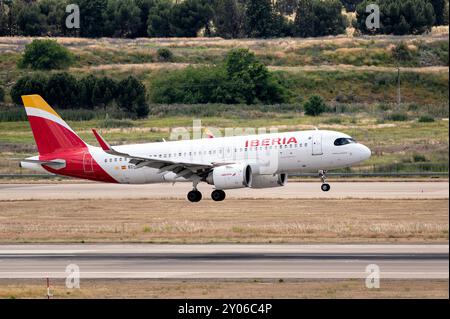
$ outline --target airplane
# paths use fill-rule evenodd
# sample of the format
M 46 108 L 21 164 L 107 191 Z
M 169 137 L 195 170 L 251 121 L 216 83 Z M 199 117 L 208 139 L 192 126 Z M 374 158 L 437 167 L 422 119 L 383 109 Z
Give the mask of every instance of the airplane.
M 92 131 L 100 147 L 90 145 L 83 141 L 40 95 L 24 95 L 22 98 L 39 154 L 20 161 L 20 167 L 37 171 L 107 183 L 137 184 L 189 182 L 194 186 L 186 198 L 191 202 L 199 202 L 202 198 L 202 194 L 197 187 L 199 183 L 206 183 L 214 186 L 211 197 L 215 201 L 222 201 L 226 198 L 225 190 L 244 188 L 256 189 L 286 186 L 288 174 L 306 172 L 317 172 L 322 182 L 321 189 L 326 192 L 330 190 L 330 185 L 326 181 L 327 170 L 349 167 L 369 159 L 371 155 L 370 149 L 346 134 L 327 130 L 312 130 L 244 136 L 222 137 L 128 145 L 112 146 L 94 129 Z

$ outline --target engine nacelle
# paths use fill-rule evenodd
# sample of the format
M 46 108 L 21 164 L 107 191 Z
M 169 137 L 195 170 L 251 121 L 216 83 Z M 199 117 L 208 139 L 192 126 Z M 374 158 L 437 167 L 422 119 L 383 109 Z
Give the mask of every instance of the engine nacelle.
M 287 174 L 277 174 L 273 175 L 257 175 L 253 176 L 252 183 L 252 188 L 264 188 L 281 187 L 285 185 L 287 181 Z
M 231 165 L 226 165 L 217 167 L 210 173 L 206 179 L 207 183 L 215 186 L 215 188 L 221 190 L 241 188 L 248 187 L 252 187 L 252 170 L 249 164 L 233 164 Z

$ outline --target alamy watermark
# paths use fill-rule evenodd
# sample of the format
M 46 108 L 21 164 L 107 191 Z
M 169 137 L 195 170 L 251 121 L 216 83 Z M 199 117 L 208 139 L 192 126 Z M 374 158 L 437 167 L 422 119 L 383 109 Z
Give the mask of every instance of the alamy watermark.
M 366 288 L 371 289 L 376 289 L 380 288 L 380 268 L 378 265 L 374 264 L 369 264 L 366 268 L 367 277 L 366 278 L 365 282 Z
M 66 10 L 64 11 L 69 14 L 66 18 L 65 22 L 66 28 L 71 29 L 79 29 L 80 27 L 80 10 L 78 5 L 76 4 L 70 4 L 66 6 Z
M 366 27 L 367 29 L 372 31 L 380 28 L 380 9 L 378 5 L 373 3 L 366 6 L 366 13 L 370 13 L 369 14 L 366 19 L 365 24 L 366 22 Z
M 74 264 L 70 264 L 66 267 L 65 271 L 66 275 L 66 279 L 65 283 L 67 288 L 72 289 L 76 288 L 79 289 L 80 287 L 80 269 L 78 265 Z

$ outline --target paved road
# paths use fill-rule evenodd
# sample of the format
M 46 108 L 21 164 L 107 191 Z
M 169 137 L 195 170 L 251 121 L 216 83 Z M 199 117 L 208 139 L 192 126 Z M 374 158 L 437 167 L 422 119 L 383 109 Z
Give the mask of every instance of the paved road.
M 254 198 L 258 199 L 265 198 L 360 198 L 385 199 L 416 199 L 449 198 L 449 182 L 444 182 L 331 182 L 331 191 L 325 193 L 320 190 L 320 183 L 304 182 L 292 182 L 283 187 L 267 189 L 240 189 L 227 191 L 227 198 Z M 159 199 L 169 198 L 184 199 L 191 187 L 188 183 L 141 185 L 124 185 L 93 183 L 83 183 L 77 184 L 70 183 L 66 184 L 0 184 L 0 200 L 58 199 L 86 199 L 90 198 L 123 199 L 150 198 Z M 202 184 L 199 187 L 207 199 L 212 189 L 210 185 Z
M 0 245 L 0 278 L 66 278 L 65 268 L 70 264 L 75 264 L 79 267 L 81 278 L 318 278 L 367 278 L 366 267 L 371 264 L 376 264 L 379 268 L 381 278 L 396 278 L 400 279 L 413 278 L 449 278 L 449 245 L 443 245 L 148 245 L 144 244 L 134 245 L 113 245 L 109 244 L 95 245 L 60 245 Z

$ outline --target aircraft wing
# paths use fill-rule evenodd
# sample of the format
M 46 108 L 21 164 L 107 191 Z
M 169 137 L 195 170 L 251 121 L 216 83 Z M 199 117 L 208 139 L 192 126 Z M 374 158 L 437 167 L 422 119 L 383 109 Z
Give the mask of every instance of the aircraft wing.
M 103 150 L 110 155 L 118 156 L 130 159 L 130 163 L 135 165 L 137 169 L 145 166 L 159 169 L 160 173 L 169 172 L 174 172 L 179 177 L 189 178 L 193 175 L 206 175 L 209 171 L 215 167 L 229 164 L 231 163 L 201 163 L 185 161 L 175 161 L 158 158 L 147 157 L 140 155 L 135 155 L 121 152 L 116 150 L 93 128 L 93 133 Z

